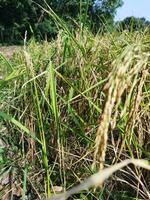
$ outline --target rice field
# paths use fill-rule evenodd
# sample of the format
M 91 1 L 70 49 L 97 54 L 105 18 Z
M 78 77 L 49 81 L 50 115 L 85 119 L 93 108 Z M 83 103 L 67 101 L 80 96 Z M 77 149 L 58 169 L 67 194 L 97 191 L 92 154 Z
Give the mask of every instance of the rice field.
M 150 199 L 150 156 L 150 35 L 146 32 L 130 32 L 126 31 L 101 34 L 94 35 L 87 30 L 80 29 L 71 34 L 65 27 L 60 30 L 56 39 L 49 42 L 38 43 L 33 38 L 28 42 L 24 41 L 24 47 L 17 49 L 14 54 L 10 57 L 1 53 L 0 58 L 0 153 L 0 199 L 56 199 L 76 199 L 93 200 L 97 199 L 105 200 Z

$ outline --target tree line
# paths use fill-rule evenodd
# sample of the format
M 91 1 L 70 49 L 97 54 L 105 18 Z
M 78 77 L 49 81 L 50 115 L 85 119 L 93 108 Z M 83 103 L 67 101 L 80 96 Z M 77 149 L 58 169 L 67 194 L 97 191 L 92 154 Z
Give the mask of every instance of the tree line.
M 111 30 L 114 26 L 114 18 L 118 7 L 122 6 L 123 2 L 122 0 L 45 0 L 38 0 L 34 1 L 30 0 L 0 0 L 0 43 L 20 43 L 24 39 L 25 30 L 28 34 L 28 39 L 32 36 L 39 40 L 44 39 L 55 37 L 57 35 L 58 29 L 52 17 L 49 16 L 41 7 L 48 9 L 47 5 L 51 7 L 58 16 L 65 21 L 69 29 L 74 30 L 79 24 L 86 27 L 94 33 L 100 30 Z M 128 26 L 124 26 L 124 22 L 129 24 L 130 19 L 123 22 L 118 23 L 119 27 L 126 28 Z

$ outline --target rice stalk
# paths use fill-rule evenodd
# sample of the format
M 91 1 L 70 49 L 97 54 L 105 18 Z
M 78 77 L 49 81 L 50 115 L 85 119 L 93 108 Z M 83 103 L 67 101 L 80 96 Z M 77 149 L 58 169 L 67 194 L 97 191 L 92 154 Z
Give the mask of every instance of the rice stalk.
M 40 106 L 40 100 L 37 85 L 35 78 L 34 80 L 35 75 L 34 68 L 31 57 L 30 57 L 29 53 L 25 50 L 24 52 L 27 66 L 27 70 L 28 70 L 30 75 L 30 72 L 33 80 L 33 86 L 31 81 L 31 88 L 33 88 L 33 99 L 34 105 L 36 109 L 38 121 L 38 125 L 41 143 L 42 143 L 43 164 L 46 172 L 47 186 L 47 194 L 49 198 L 51 194 L 50 183 L 50 178 L 48 162 L 47 154 L 47 150 L 45 134 L 43 120 L 42 114 Z

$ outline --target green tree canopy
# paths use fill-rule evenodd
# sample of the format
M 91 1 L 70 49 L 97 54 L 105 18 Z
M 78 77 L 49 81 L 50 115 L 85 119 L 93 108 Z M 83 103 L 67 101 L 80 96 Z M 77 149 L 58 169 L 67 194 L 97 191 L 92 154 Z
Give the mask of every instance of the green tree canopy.
M 35 36 L 42 38 L 46 35 L 50 38 L 57 33 L 57 29 L 52 18 L 45 13 L 43 11 L 37 4 L 38 4 L 46 8 L 46 6 L 43 0 L 36 0 L 35 2 L 31 0 L 1 0 L 0 3 L 0 42 L 5 41 L 11 41 L 23 39 L 25 31 L 27 29 L 29 38 L 34 32 Z M 109 25 L 113 23 L 114 16 L 117 8 L 122 5 L 122 0 L 46 0 L 47 4 L 68 24 L 71 28 L 74 20 L 78 23 L 82 23 L 90 28 L 95 32 L 101 28 L 105 22 Z
M 129 17 L 127 17 L 123 20 L 119 22 L 117 22 L 117 25 L 118 29 L 123 30 L 136 31 L 143 30 L 148 27 L 150 27 L 150 21 L 146 20 L 143 16 L 143 18 L 137 18 L 133 16 Z

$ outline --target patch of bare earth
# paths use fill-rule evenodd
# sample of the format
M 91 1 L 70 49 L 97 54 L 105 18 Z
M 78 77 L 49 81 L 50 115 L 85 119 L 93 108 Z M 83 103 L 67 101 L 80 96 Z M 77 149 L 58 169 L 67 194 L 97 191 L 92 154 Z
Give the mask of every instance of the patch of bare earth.
M 4 46 L 0 47 L 0 53 L 4 55 L 5 57 L 10 58 L 12 57 L 14 53 L 18 51 L 21 47 L 19 46 L 14 45 L 12 46 Z

